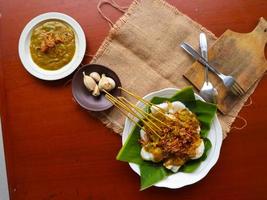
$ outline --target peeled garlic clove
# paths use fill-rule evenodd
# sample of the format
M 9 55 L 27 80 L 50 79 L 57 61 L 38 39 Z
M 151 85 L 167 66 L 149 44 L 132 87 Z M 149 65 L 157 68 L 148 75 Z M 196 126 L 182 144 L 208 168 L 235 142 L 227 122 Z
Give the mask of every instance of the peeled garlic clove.
M 93 96 L 99 96 L 100 95 L 100 91 L 98 85 L 96 85 L 92 93 Z
M 89 76 L 93 78 L 96 82 L 100 82 L 99 81 L 101 78 L 99 74 L 100 73 L 94 72 L 92 72 L 92 74 L 91 72 Z
M 114 89 L 116 85 L 115 81 L 111 78 L 109 77 L 107 77 L 108 81 L 110 85 L 110 90 Z
M 85 86 L 89 91 L 93 91 L 94 90 L 96 85 L 97 85 L 93 78 L 85 74 L 85 72 L 83 72 L 83 82 Z
M 107 78 L 105 74 L 102 74 L 102 76 L 98 84 L 100 91 L 107 90 L 105 91 L 110 91 L 115 88 L 116 85 L 114 80 L 112 78 L 108 77 Z

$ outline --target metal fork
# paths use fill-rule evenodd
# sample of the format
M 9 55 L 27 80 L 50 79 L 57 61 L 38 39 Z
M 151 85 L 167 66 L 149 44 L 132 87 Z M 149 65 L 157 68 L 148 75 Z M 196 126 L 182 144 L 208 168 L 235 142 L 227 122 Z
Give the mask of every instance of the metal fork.
M 184 42 L 180 45 L 187 53 L 188 53 L 194 58 L 198 61 L 205 66 L 209 68 L 209 70 L 216 74 L 222 81 L 226 88 L 230 90 L 234 95 L 239 96 L 243 95 L 245 92 L 242 88 L 231 75 L 226 75 L 220 72 L 206 61 L 202 56 L 198 54 L 198 52 L 193 49 L 190 45 Z

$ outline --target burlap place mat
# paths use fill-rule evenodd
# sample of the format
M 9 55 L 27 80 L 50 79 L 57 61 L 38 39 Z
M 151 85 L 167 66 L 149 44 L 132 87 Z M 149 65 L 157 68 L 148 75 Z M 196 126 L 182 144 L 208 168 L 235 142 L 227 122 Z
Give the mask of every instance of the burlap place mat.
M 183 88 L 189 85 L 182 74 L 193 64 L 194 60 L 190 57 L 180 48 L 179 44 L 184 41 L 189 43 L 197 49 L 199 41 L 198 41 L 200 32 L 205 32 L 207 36 L 209 45 L 213 44 L 217 38 L 215 35 L 179 11 L 174 7 L 162 0 L 135 0 L 130 6 L 126 13 L 118 20 L 112 28 L 91 62 L 92 63 L 101 64 L 107 66 L 116 72 L 121 80 L 122 86 L 135 93 L 142 96 L 154 91 L 169 87 Z M 114 108 L 104 112 L 98 113 L 97 115 L 107 127 L 111 128 L 121 135 L 125 118 L 119 111 Z M 217 113 L 222 126 L 224 137 L 229 130 L 235 118 L 249 96 L 254 90 L 256 86 L 253 87 L 243 99 L 233 109 L 227 117 Z

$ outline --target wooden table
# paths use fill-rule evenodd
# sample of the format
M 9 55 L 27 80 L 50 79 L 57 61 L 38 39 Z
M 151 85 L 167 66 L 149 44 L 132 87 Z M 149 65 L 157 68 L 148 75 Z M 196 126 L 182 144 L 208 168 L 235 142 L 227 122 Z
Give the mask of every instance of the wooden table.
M 247 128 L 240 130 L 232 130 L 224 141 L 218 163 L 203 180 L 193 185 L 174 190 L 153 187 L 142 192 L 139 191 L 139 177 L 131 170 L 127 164 L 114 160 L 121 146 L 121 138 L 106 128 L 96 119 L 72 101 L 71 86 L 66 83 L 71 77 L 58 81 L 52 82 L 41 81 L 28 74 L 21 64 L 18 54 L 18 39 L 23 28 L 29 20 L 39 14 L 51 11 L 57 11 L 65 13 L 73 17 L 80 23 L 84 30 L 87 38 L 87 54 L 94 54 L 108 33 L 110 27 L 99 15 L 96 8 L 98 0 L 63 1 L 65 0 L 43 1 L 28 0 L 26 1 L 14 0 L 12 1 L 1 1 L 1 34 L 0 38 L 1 50 L 0 80 L 1 102 L 1 111 L 10 195 L 11 199 L 40 200 L 57 199 L 61 200 L 124 199 L 234 199 L 267 199 L 267 175 L 266 171 L 267 159 L 266 153 L 267 141 L 266 121 L 267 105 L 266 101 L 267 97 L 267 79 L 265 75 L 252 96 L 253 105 L 243 108 L 240 114 L 248 121 Z M 267 18 L 267 0 L 193 0 L 189 1 L 179 0 L 169 0 L 168 2 L 219 36 L 228 28 L 240 32 L 248 32 L 252 30 L 261 16 Z M 103 6 L 103 10 L 114 22 L 121 14 L 108 7 Z M 121 5 L 129 5 L 132 0 L 117 0 Z M 235 126 L 241 126 L 240 121 L 236 120 Z M 83 61 L 88 62 L 89 58 Z

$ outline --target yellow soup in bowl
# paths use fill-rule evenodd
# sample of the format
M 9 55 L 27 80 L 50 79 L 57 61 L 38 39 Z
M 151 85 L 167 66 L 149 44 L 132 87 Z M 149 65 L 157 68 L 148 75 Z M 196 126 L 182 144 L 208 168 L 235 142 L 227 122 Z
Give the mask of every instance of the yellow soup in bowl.
M 30 44 L 30 48 L 31 56 L 34 62 L 40 67 L 46 70 L 57 70 L 61 68 L 67 64 L 71 61 L 75 53 L 75 37 L 73 29 L 66 23 L 62 21 L 58 20 L 50 20 L 40 24 L 34 28 L 31 35 Z

